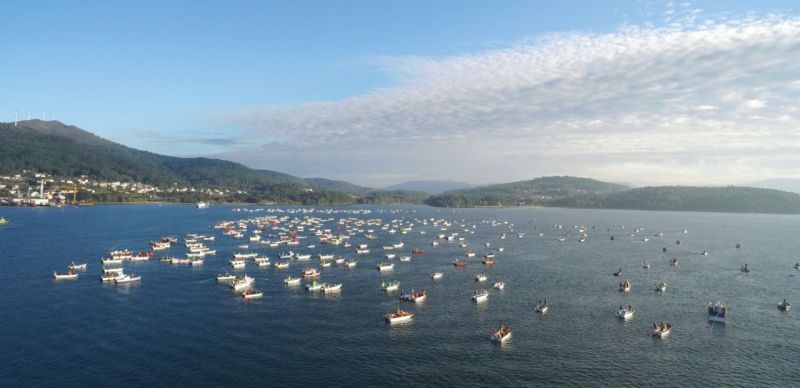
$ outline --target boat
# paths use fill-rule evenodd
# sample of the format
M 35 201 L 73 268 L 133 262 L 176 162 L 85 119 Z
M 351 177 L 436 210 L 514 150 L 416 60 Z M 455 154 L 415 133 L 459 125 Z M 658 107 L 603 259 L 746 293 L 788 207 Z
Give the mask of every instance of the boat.
M 421 249 L 419 248 L 415 248 L 413 249 L 412 250 L 412 254 L 415 255 L 420 255 L 424 253 L 425 252 Z
M 643 269 L 648 269 L 650 268 L 650 264 L 646 261 L 643 261 L 642 264 Z
M 235 291 L 241 291 L 248 288 L 254 284 L 255 279 L 246 275 L 241 276 L 236 278 L 231 282 L 230 287 Z
M 124 259 L 111 257 L 112 258 L 109 258 L 101 259 L 101 264 L 103 265 L 122 264 Z
M 293 256 L 300 261 L 307 261 L 311 259 L 311 254 L 297 254 Z
M 483 264 L 489 266 L 493 265 L 495 263 L 495 259 L 492 257 L 488 257 L 483 259 Z
M 379 263 L 377 267 L 378 267 L 379 271 L 389 271 L 394 269 L 394 263 L 390 263 L 382 262 L 380 263 Z
M 87 263 L 84 263 L 78 264 L 74 262 L 72 262 L 68 267 L 70 271 L 82 270 L 86 270 L 87 268 Z
M 411 256 L 401 256 L 400 259 L 401 262 L 410 262 L 411 260 Z
M 236 276 L 228 273 L 227 272 L 223 274 L 217 274 L 216 279 L 219 282 L 228 282 L 232 281 L 236 279 Z
M 70 280 L 77 279 L 78 277 L 78 273 L 76 273 L 71 270 L 66 273 L 63 273 L 53 272 L 53 275 L 54 279 L 59 280 Z
M 467 258 L 471 258 L 476 256 L 476 253 L 473 251 L 468 251 L 470 252 L 466 252 L 465 255 Z
M 479 303 L 484 302 L 488 300 L 489 293 L 488 291 L 484 289 L 485 290 L 477 290 L 473 293 L 472 298 L 473 302 Z
M 494 288 L 498 290 L 503 290 L 505 286 L 505 283 L 503 281 L 499 281 L 494 284 Z
M 255 264 L 260 267 L 265 267 L 270 265 L 271 264 L 269 258 L 267 257 L 258 257 L 254 259 Z
M 238 259 L 234 260 L 230 260 L 230 265 L 234 268 L 245 268 L 246 265 L 245 260 L 241 259 Z
M 111 272 L 105 272 L 105 273 L 101 275 L 101 282 L 113 282 L 124 277 L 126 275 L 121 271 L 113 271 Z
M 468 263 L 464 260 L 455 260 L 452 262 L 453 266 L 461 268 L 465 267 L 467 264 Z
M 676 258 L 672 258 L 670 261 L 670 265 L 673 266 L 677 266 L 678 264 L 678 260 Z
M 204 209 L 208 208 L 209 204 L 205 202 L 201 201 L 196 203 L 196 208 L 199 209 Z
M 294 257 L 294 253 L 291 251 L 287 251 L 289 252 L 283 252 L 279 253 L 279 258 L 282 259 L 290 259 Z M 310 256 L 309 254 L 309 258 L 310 260 Z
M 191 258 L 193 259 L 189 259 L 189 264 L 193 266 L 200 265 L 204 264 L 204 259 L 202 258 Z
M 618 288 L 620 292 L 630 292 L 632 285 L 629 281 L 625 280 L 621 282 L 620 281 Z
M 800 263 L 796 263 L 794 266 L 794 267 L 796 270 L 800 270 Z
M 414 302 L 419 303 L 423 302 L 426 298 L 427 296 L 427 292 L 428 291 L 424 290 L 420 292 L 414 292 L 414 290 L 412 290 L 410 294 L 401 294 L 399 298 L 402 301 Z
M 619 319 L 626 320 L 626 321 L 633 318 L 634 312 L 634 311 L 631 305 L 626 306 L 628 307 L 623 307 L 621 304 L 620 307 L 618 311 L 617 312 L 617 316 Z
M 741 273 L 742 272 L 745 273 L 749 273 L 750 271 L 747 264 L 743 264 L 745 265 L 741 265 L 739 269 Z
M 327 294 L 332 293 L 337 293 L 341 292 L 342 283 L 333 284 L 325 283 L 322 288 L 323 292 L 323 293 Z
M 114 280 L 115 284 L 125 284 L 129 283 L 138 282 L 141 278 L 141 276 L 139 276 L 132 274 L 128 274 Z
M 0 217 L 0 225 L 5 225 L 9 223 L 10 221 L 4 218 L 5 217 Z
M 663 322 L 660 324 L 654 323 L 651 329 L 651 333 L 652 337 L 657 338 L 664 338 L 670 334 L 672 329 L 672 325 L 665 322 Z
M 720 301 L 710 302 L 707 308 L 708 316 L 709 321 L 722 323 L 726 323 L 728 308 Z
M 384 255 L 386 259 L 394 259 L 396 256 L 396 254 L 392 253 L 388 253 Z
M 782 311 L 787 311 L 790 309 L 791 305 L 788 299 L 784 299 L 782 303 L 778 304 L 778 309 Z
M 290 263 L 287 261 L 282 261 L 284 262 L 279 262 L 275 263 L 275 268 L 278 269 L 284 269 L 288 268 Z
M 320 276 L 320 272 L 316 268 L 308 267 L 304 269 L 304 273 L 303 274 L 304 278 L 315 278 Z
M 250 299 L 255 299 L 262 298 L 263 296 L 263 292 L 258 290 L 252 289 L 247 289 L 243 291 L 241 295 L 242 295 L 243 299 L 247 300 Z
M 474 280 L 477 282 L 484 282 L 488 279 L 487 275 L 480 273 L 481 274 L 477 274 L 474 276 Z
M 499 328 L 491 334 L 491 339 L 496 342 L 502 343 L 510 338 L 512 334 L 512 329 L 509 327 L 501 324 Z
M 382 282 L 381 287 L 384 291 L 388 292 L 392 292 L 398 290 L 399 288 L 400 283 L 396 280 L 395 280 L 388 283 L 384 282 Z
M 347 260 L 345 263 L 346 267 L 350 268 L 354 268 L 357 264 L 357 261 L 353 260 Z
M 614 276 L 618 277 L 622 275 L 623 272 L 621 268 L 619 268 L 619 270 L 613 273 L 613 277 Z
M 398 309 L 396 312 L 388 314 L 385 317 L 387 323 L 392 324 L 406 322 L 410 320 L 415 314 L 405 311 Z
M 546 298 L 544 301 L 540 300 L 538 301 L 534 311 L 541 314 L 545 314 L 547 313 L 549 309 L 549 305 L 547 303 Z
M 298 278 L 294 278 L 290 276 L 288 276 L 284 279 L 284 283 L 291 286 L 298 285 L 300 284 L 301 278 L 297 277 Z
M 443 275 L 443 273 L 441 272 L 434 272 L 431 276 L 433 280 L 438 280 L 442 279 Z
M 319 283 L 315 280 L 311 283 L 307 283 L 305 287 L 307 291 L 314 292 L 318 291 L 322 291 L 323 287 L 323 283 Z
M 332 266 L 332 262 L 329 260 L 321 260 L 320 263 L 320 267 L 324 268 L 328 268 Z
M 664 282 L 660 282 L 656 284 L 655 289 L 656 292 L 661 292 L 661 293 L 665 292 L 667 284 Z

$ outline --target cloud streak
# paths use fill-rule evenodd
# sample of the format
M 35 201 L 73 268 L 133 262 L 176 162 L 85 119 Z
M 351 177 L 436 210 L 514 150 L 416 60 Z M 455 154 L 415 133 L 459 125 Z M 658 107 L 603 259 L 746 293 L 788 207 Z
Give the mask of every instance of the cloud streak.
M 384 69 L 397 76 L 396 86 L 341 100 L 228 111 L 220 119 L 226 124 L 250 129 L 239 142 L 249 143 L 222 155 L 250 165 L 281 170 L 305 176 L 320 175 L 348 179 L 364 184 L 381 185 L 405 179 L 458 179 L 479 183 L 526 179 L 548 174 L 571 174 L 643 184 L 725 184 L 775 177 L 800 177 L 800 115 L 796 103 L 800 94 L 800 19 L 784 16 L 751 17 L 721 21 L 699 19 L 697 10 L 689 10 L 688 21 L 671 14 L 669 28 L 627 26 L 609 34 L 565 33 L 530 39 L 509 48 L 447 58 L 382 58 Z

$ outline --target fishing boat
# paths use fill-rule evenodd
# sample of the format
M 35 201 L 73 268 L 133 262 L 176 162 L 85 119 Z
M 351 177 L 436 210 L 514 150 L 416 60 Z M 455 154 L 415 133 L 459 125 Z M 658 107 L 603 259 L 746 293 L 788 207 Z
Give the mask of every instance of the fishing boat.
M 124 259 L 120 258 L 110 257 L 112 258 L 107 258 L 101 259 L 101 264 L 104 265 L 122 264 Z
M 654 323 L 651 329 L 651 333 L 652 337 L 657 338 L 665 338 L 670 334 L 672 329 L 672 325 L 663 321 L 661 324 Z
M 388 253 L 383 256 L 387 259 L 394 259 L 396 256 L 396 254 L 392 253 Z
M 473 293 L 472 298 L 473 302 L 479 303 L 484 302 L 488 300 L 489 293 L 488 290 L 483 289 L 485 290 L 477 290 Z
M 545 314 L 547 313 L 549 309 L 549 305 L 547 303 L 546 299 L 544 300 L 539 300 L 534 310 L 536 313 Z
M 303 277 L 306 278 L 315 278 L 320 276 L 320 272 L 316 268 L 310 267 L 308 267 L 304 269 Z
M 491 339 L 496 342 L 502 343 L 510 338 L 512 334 L 512 329 L 509 327 L 501 324 L 499 328 L 491 334 Z
M 68 267 L 68 269 L 72 271 L 81 270 L 86 270 L 87 268 L 87 263 L 84 263 L 78 264 L 73 261 Z
M 141 276 L 138 276 L 134 274 L 128 274 L 114 280 L 115 284 L 125 284 L 129 283 L 138 282 L 141 278 Z
M 101 282 L 113 282 L 124 277 L 126 275 L 121 271 L 117 272 L 107 272 L 102 274 L 101 277 Z
M 750 271 L 747 264 L 743 264 L 745 265 L 741 265 L 739 269 L 741 273 L 742 272 L 745 273 L 749 273 Z
M 476 256 L 476 253 L 473 251 L 468 251 L 470 252 L 466 252 L 465 255 L 467 258 L 471 258 Z
M 399 288 L 400 283 L 396 280 L 395 280 L 388 283 L 384 282 L 382 282 L 381 287 L 384 291 L 388 292 L 392 292 L 398 290 Z
M 339 265 L 344 264 L 346 260 L 346 259 L 341 256 L 337 256 L 335 260 L 335 263 Z
M 648 269 L 650 268 L 650 264 L 646 261 L 643 261 L 642 264 L 643 269 Z
M 493 265 L 495 262 L 494 256 L 491 256 L 491 258 L 488 254 L 483 260 L 483 264 L 489 266 Z
M 382 262 L 380 263 L 379 263 L 377 267 L 378 267 L 379 271 L 389 271 L 394 269 L 394 263 L 390 263 Z
M 228 282 L 232 281 L 236 279 L 236 276 L 228 273 L 227 272 L 223 274 L 217 274 L 216 279 L 219 282 Z
M 256 257 L 254 260 L 255 264 L 260 267 L 265 267 L 270 265 L 271 264 L 270 261 L 268 257 Z
M 196 203 L 196 208 L 199 209 L 204 209 L 208 208 L 209 204 L 205 202 L 201 201 Z
M 241 259 L 237 259 L 233 260 L 230 260 L 230 265 L 234 268 L 245 268 L 246 265 L 245 260 Z
M 466 267 L 467 263 L 465 260 L 455 260 L 452 262 L 453 266 L 460 268 Z
M 623 320 L 628 320 L 633 318 L 634 312 L 634 311 L 631 305 L 624 307 L 620 305 L 620 307 L 618 311 L 617 312 L 617 317 Z
M 410 320 L 415 314 L 405 311 L 398 309 L 396 312 L 388 314 L 385 317 L 387 323 L 392 324 L 406 322 Z
M 284 269 L 288 268 L 290 263 L 288 261 L 285 261 L 281 262 L 275 263 L 275 268 L 278 269 Z
M 629 281 L 625 280 L 621 282 L 620 282 L 618 286 L 618 290 L 621 292 L 630 292 L 632 285 Z
M 248 288 L 254 284 L 255 279 L 246 275 L 241 276 L 236 278 L 231 282 L 230 287 L 235 291 L 241 291 Z
M 441 272 L 434 272 L 431 276 L 433 280 L 438 280 L 442 279 L 443 275 L 443 273 Z
M 678 264 L 678 260 L 676 258 L 672 258 L 670 261 L 670 265 L 673 266 L 677 266 Z
M 326 283 L 324 284 L 323 285 L 323 293 L 328 294 L 333 293 L 337 293 L 341 292 L 342 283 L 332 284 Z
M 420 255 L 424 253 L 425 252 L 421 249 L 419 248 L 415 248 L 413 249 L 412 250 L 412 254 L 415 255 Z
M 332 266 L 332 262 L 328 260 L 321 260 L 320 263 L 320 267 L 324 268 L 328 268 Z
M 800 263 L 796 263 L 794 266 L 794 267 L 796 270 L 800 270 Z
M 401 256 L 400 259 L 401 262 L 410 262 L 411 260 L 411 256 Z
M 369 254 L 370 250 L 365 248 L 366 249 L 357 249 L 356 251 L 357 255 L 362 255 Z
M 54 279 L 59 280 L 70 280 L 77 279 L 78 277 L 78 273 L 76 273 L 71 270 L 69 272 L 63 273 L 53 272 L 53 275 Z
M 474 276 L 474 280 L 477 282 L 485 282 L 488 278 L 486 274 L 480 273 L 481 274 L 477 274 Z
M 189 264 L 193 266 L 196 266 L 204 264 L 204 259 L 202 258 L 193 258 L 189 259 Z
M 426 298 L 427 296 L 427 292 L 428 291 L 424 290 L 420 292 L 415 292 L 412 289 L 411 293 L 407 294 L 403 293 L 399 297 L 401 301 L 405 301 L 419 303 L 423 302 Z
M 315 280 L 311 283 L 307 283 L 305 287 L 307 291 L 314 292 L 318 291 L 322 291 L 323 287 L 323 283 L 319 283 Z
M 782 303 L 778 304 L 778 309 L 782 311 L 787 311 L 790 309 L 791 305 L 788 299 L 784 299 Z
M 347 260 L 345 263 L 346 267 L 350 268 L 354 268 L 357 264 L 357 261 L 353 260 Z
M 9 223 L 10 221 L 4 218 L 5 217 L 0 217 L 0 225 L 5 225 Z
M 301 278 L 297 277 L 298 278 L 294 278 L 290 276 L 288 276 L 284 279 L 284 283 L 291 286 L 298 285 L 300 284 Z
M 665 292 L 667 284 L 664 282 L 660 282 L 655 285 L 655 291 L 658 292 L 662 293 Z
M 247 289 L 242 292 L 242 296 L 245 300 L 262 298 L 263 296 L 263 292 L 259 290 L 251 289 Z
M 291 251 L 287 251 L 289 252 L 283 252 L 279 253 L 279 258 L 282 259 L 290 259 L 294 257 L 294 253 Z M 309 258 L 310 260 L 310 256 L 309 254 Z
M 623 272 L 621 268 L 619 268 L 618 271 L 613 272 L 613 276 L 614 276 L 618 277 L 621 276 Z
M 708 317 L 709 321 L 722 323 L 726 323 L 728 311 L 726 305 L 719 301 L 709 303 L 707 309 Z
M 498 290 L 503 290 L 505 286 L 505 282 L 503 281 L 499 281 L 494 284 L 494 288 Z

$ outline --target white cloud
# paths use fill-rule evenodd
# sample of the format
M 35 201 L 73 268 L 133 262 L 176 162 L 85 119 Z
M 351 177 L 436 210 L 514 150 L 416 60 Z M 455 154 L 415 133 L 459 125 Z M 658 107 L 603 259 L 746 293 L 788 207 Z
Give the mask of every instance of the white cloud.
M 671 183 L 718 184 L 760 179 L 770 174 L 800 177 L 796 154 L 800 156 L 800 114 L 794 106 L 799 96 L 797 76 L 800 72 L 800 19 L 775 16 L 710 22 L 694 20 L 699 12 L 693 9 L 691 22 L 665 28 L 625 27 L 611 34 L 568 33 L 539 37 L 505 49 L 447 58 L 382 58 L 385 68 L 399 77 L 396 86 L 338 101 L 313 102 L 291 106 L 244 109 L 224 114 L 224 122 L 251 128 L 247 140 L 254 146 L 237 148 L 224 156 L 253 165 L 302 175 L 353 179 L 358 183 L 378 185 L 392 183 L 398 178 L 448 178 L 477 182 L 493 182 L 532 178 L 548 174 L 571 174 L 639 183 Z M 264 139 L 274 140 L 262 146 Z

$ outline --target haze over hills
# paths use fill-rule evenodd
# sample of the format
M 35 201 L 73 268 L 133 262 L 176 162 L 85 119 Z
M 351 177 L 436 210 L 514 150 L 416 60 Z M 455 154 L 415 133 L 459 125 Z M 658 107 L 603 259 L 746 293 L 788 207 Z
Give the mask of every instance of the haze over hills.
M 800 179 L 782 178 L 777 179 L 770 179 L 758 181 L 747 185 L 748 186 L 786 191 L 797 193 L 800 193 Z
M 384 190 L 392 191 L 397 190 L 419 191 L 431 194 L 439 194 L 447 191 L 468 188 L 474 186 L 464 182 L 448 180 L 417 180 L 415 181 L 410 181 L 392 185 L 385 187 Z

